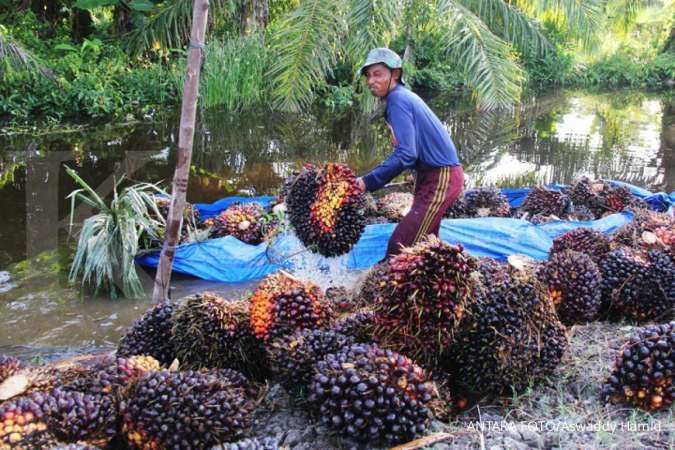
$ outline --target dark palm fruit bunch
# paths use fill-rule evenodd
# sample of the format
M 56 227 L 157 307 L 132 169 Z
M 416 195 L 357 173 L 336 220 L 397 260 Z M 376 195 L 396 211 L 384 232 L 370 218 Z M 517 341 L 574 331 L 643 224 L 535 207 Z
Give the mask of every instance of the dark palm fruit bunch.
M 645 202 L 632 195 L 626 187 L 615 185 L 603 180 L 597 180 L 593 181 L 586 177 L 583 177 L 564 191 L 568 194 L 575 206 L 584 206 L 590 210 L 596 219 L 602 217 L 607 214 L 623 211 L 626 207 L 641 208 L 647 207 Z
M 186 202 L 183 212 L 183 218 L 180 236 L 180 242 L 184 242 L 189 238 L 188 228 L 197 228 L 200 222 L 200 218 L 199 211 L 189 203 Z M 168 218 L 171 200 L 169 198 L 159 197 L 154 200 L 161 216 L 165 221 Z
M 491 266 L 479 271 L 482 284 L 474 291 L 475 301 L 468 304 L 466 314 L 456 334 L 456 341 L 443 356 L 442 366 L 450 373 L 461 391 L 486 395 L 498 395 L 522 390 L 531 382 L 548 376 L 559 363 L 568 344 L 564 327 L 558 319 L 553 306 L 547 298 L 544 288 L 529 274 L 511 269 L 507 266 Z
M 627 404 L 646 410 L 656 410 L 670 407 L 675 397 L 675 387 L 673 380 L 675 373 L 675 321 L 665 324 L 648 326 L 640 329 L 623 345 L 618 354 L 611 374 L 603 387 L 602 393 L 605 400 L 616 404 L 620 403 Z
M 365 227 L 365 204 L 364 193 L 359 186 L 353 173 L 345 164 L 328 163 L 321 169 L 308 165 L 296 179 L 286 199 L 289 220 L 301 242 L 309 249 L 328 257 L 337 256 L 347 253 L 359 239 Z
M 675 263 L 672 257 L 663 252 L 651 251 L 646 255 L 639 251 L 626 247 L 622 247 L 610 252 L 600 264 L 603 280 L 601 285 L 603 304 L 601 310 L 613 319 L 626 319 L 637 322 L 643 322 L 651 320 L 668 320 L 672 317 L 675 300 L 673 293 L 673 277 L 675 277 Z
M 19 371 L 22 367 L 21 362 L 17 359 L 8 355 L 0 354 L 0 383 L 2 383 L 5 379 Z
M 413 194 L 404 192 L 394 192 L 384 196 L 377 201 L 377 207 L 380 214 L 391 222 L 399 222 L 410 210 L 412 206 L 414 197 Z
M 464 218 L 469 217 L 466 209 L 466 205 L 465 194 L 463 194 L 444 212 L 444 217 L 449 218 Z
M 207 225 L 211 226 L 210 237 L 215 237 L 232 236 L 246 243 L 256 245 L 263 241 L 263 219 L 264 211 L 262 207 L 259 203 L 248 203 L 242 204 L 238 203 L 229 207 L 207 223 Z
M 643 232 L 651 232 L 655 234 L 657 238 L 661 239 L 661 244 L 666 243 L 660 238 L 665 238 L 668 242 L 668 229 L 671 233 L 675 228 L 675 218 L 667 213 L 661 213 L 646 209 L 637 209 L 633 211 L 634 215 L 633 220 L 620 228 L 613 236 L 613 241 L 618 244 L 627 245 L 633 247 L 650 247 L 649 243 L 644 241 L 643 236 Z M 672 239 L 669 246 L 672 250 Z
M 466 192 L 464 196 L 464 210 L 467 217 L 485 217 L 489 216 L 506 217 L 510 216 L 510 206 L 508 200 L 497 188 L 491 187 L 480 187 Z
M 541 187 L 534 187 L 526 196 L 520 208 L 521 212 L 526 212 L 532 215 L 540 214 L 545 216 L 554 215 L 560 217 L 567 213 L 571 207 L 571 202 L 568 196 L 561 192 Z
M 595 215 L 587 206 L 583 205 L 573 205 L 570 216 L 569 215 L 569 220 L 584 221 L 591 221 L 595 219 Z
M 333 312 L 329 302 L 322 293 L 319 287 L 311 283 L 302 281 L 281 272 L 270 276 L 263 280 L 251 297 L 249 311 L 250 326 L 257 338 L 265 342 L 304 328 L 327 328 L 330 324 Z
M 117 356 L 122 357 L 127 357 L 137 355 L 144 355 L 151 356 L 159 361 L 162 365 L 169 365 L 175 359 L 175 351 L 172 344 L 172 330 L 173 324 L 172 320 L 173 308 L 171 304 L 162 302 L 155 305 L 148 309 L 140 319 L 136 320 L 120 341 L 117 351 Z
M 602 233 L 591 228 L 585 227 L 580 227 L 567 232 L 553 240 L 553 243 L 550 252 L 550 256 L 566 250 L 570 250 L 587 254 L 597 263 L 601 261 L 611 250 L 610 243 L 610 239 Z
M 563 324 L 569 325 L 591 321 L 597 317 L 601 303 L 601 274 L 595 262 L 586 254 L 570 250 L 566 250 L 552 254 L 549 259 L 540 269 L 539 277 L 548 290 L 549 297 L 555 306 L 558 316 Z
M 49 430 L 45 421 L 47 408 L 44 397 L 40 396 L 34 399 L 33 395 L 16 398 L 0 403 L 0 450 L 13 449 L 40 450 L 49 447 L 57 442 L 55 437 Z
M 318 330 L 306 329 L 284 337 L 274 340 L 267 345 L 268 356 L 272 370 L 276 378 L 288 389 L 292 391 L 304 389 L 311 380 L 316 363 L 328 354 L 337 352 L 343 347 L 353 343 L 353 339 L 331 330 Z
M 385 441 L 391 443 L 406 441 L 426 430 L 431 414 L 425 405 L 435 396 L 435 386 L 428 379 L 425 371 L 408 358 L 390 350 L 385 350 L 373 344 L 354 344 L 326 357 L 317 364 L 314 377 L 310 385 L 308 403 L 313 407 L 323 424 L 330 426 L 358 441 L 369 442 Z
M 356 342 L 367 343 L 372 341 L 372 333 L 375 323 L 375 313 L 369 309 L 365 308 L 358 311 L 346 315 L 335 321 L 332 329 L 339 333 L 350 337 Z
M 382 346 L 406 354 L 423 364 L 433 364 L 442 349 L 446 348 L 452 341 L 453 333 L 463 316 L 465 304 L 469 301 L 474 281 L 469 275 L 472 270 L 469 256 L 465 254 L 461 246 L 451 246 L 432 235 L 412 247 L 406 248 L 399 254 L 389 259 L 381 282 L 374 299 L 373 308 L 375 315 L 374 340 Z
M 212 450 L 278 450 L 280 449 L 277 438 L 267 437 L 262 439 L 254 438 L 249 438 L 241 440 L 237 442 L 225 444 Z
M 221 443 L 237 440 L 252 423 L 253 403 L 247 399 L 246 392 L 233 384 L 230 380 L 208 372 L 180 371 L 182 372 L 154 372 L 130 385 L 120 405 L 120 414 L 122 418 L 122 430 L 131 449 L 150 449 L 161 448 L 184 449 L 205 449 Z
M 285 202 L 289 192 L 295 181 L 300 173 L 299 171 L 294 170 L 284 181 L 280 188 L 276 197 L 276 202 L 277 204 Z
M 231 301 L 209 292 L 205 292 L 189 298 L 178 307 L 174 315 L 173 339 L 177 357 L 182 367 L 189 368 L 232 368 L 254 377 L 261 375 L 264 367 L 264 351 L 260 343 L 252 333 L 249 323 L 249 305 L 247 301 Z
M 386 285 L 387 264 L 386 260 L 377 264 L 376 264 L 367 271 L 357 282 L 354 290 L 355 294 L 355 303 L 360 306 L 372 305 L 378 292 Z

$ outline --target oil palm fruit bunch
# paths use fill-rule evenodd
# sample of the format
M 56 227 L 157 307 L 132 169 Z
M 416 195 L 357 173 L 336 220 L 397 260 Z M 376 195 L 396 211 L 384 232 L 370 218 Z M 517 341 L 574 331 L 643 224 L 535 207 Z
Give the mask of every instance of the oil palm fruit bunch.
M 5 379 L 19 371 L 22 367 L 22 363 L 17 359 L 8 355 L 0 354 L 0 383 L 2 383 Z
M 354 298 L 357 305 L 362 306 L 372 305 L 378 292 L 386 286 L 386 276 L 388 272 L 387 267 L 387 261 L 385 260 L 374 265 L 356 282 Z
M 248 438 L 232 443 L 225 444 L 213 450 L 278 450 L 281 448 L 276 438 L 267 437 L 262 439 L 254 438 Z
M 406 354 L 423 364 L 433 364 L 440 352 L 452 342 L 453 333 L 463 316 L 465 305 L 469 300 L 473 286 L 473 280 L 469 275 L 472 270 L 470 257 L 464 252 L 461 246 L 451 246 L 432 235 L 412 247 L 403 249 L 401 253 L 392 257 L 387 262 L 384 275 L 374 298 L 373 309 L 375 316 L 374 339 L 381 346 Z
M 185 206 L 183 212 L 183 217 L 180 235 L 180 242 L 186 242 L 190 236 L 189 229 L 196 229 L 200 223 L 200 218 L 199 211 L 189 203 L 185 201 Z M 168 218 L 171 200 L 166 197 L 155 197 L 155 203 L 160 214 L 165 222 Z
M 444 217 L 449 218 L 464 218 L 469 217 L 466 209 L 466 205 L 465 194 L 463 194 L 444 212 Z
M 623 186 L 616 186 L 606 182 L 603 190 L 598 194 L 602 200 L 606 213 L 613 213 L 620 212 L 629 207 L 638 208 L 649 208 L 646 202 L 632 195 L 629 189 Z
M 264 351 L 260 343 L 252 333 L 249 323 L 249 305 L 247 301 L 230 301 L 208 291 L 191 297 L 184 301 L 174 314 L 173 341 L 177 356 L 182 368 L 231 368 L 242 372 L 249 376 L 260 377 L 265 366 Z
M 559 363 L 568 344 L 564 327 L 558 319 L 553 306 L 539 282 L 530 274 L 504 266 L 493 273 L 494 266 L 478 271 L 483 282 L 474 290 L 475 301 L 468 304 L 465 317 L 456 333 L 455 342 L 443 356 L 442 365 L 452 376 L 457 383 L 458 391 L 488 395 L 498 395 L 522 390 L 531 382 L 536 381 L 550 374 Z
M 670 407 L 675 397 L 675 386 L 673 380 L 675 373 L 675 321 L 665 324 L 648 326 L 640 329 L 625 343 L 619 351 L 611 374 L 603 387 L 602 393 L 605 400 L 615 403 L 628 404 L 646 410 L 656 410 Z
M 343 316 L 336 320 L 332 328 L 336 332 L 347 336 L 353 339 L 355 342 L 368 343 L 372 341 L 372 332 L 374 328 L 375 320 L 375 314 L 371 309 L 365 308 Z
M 673 315 L 673 310 L 675 303 L 675 262 L 672 257 L 666 253 L 653 250 L 647 254 L 629 247 L 621 247 L 609 253 L 600 264 L 603 280 L 601 285 L 603 302 L 602 313 L 608 313 L 610 318 L 617 319 L 623 318 L 637 322 L 642 322 L 652 320 L 669 320 Z
M 588 227 L 580 227 L 569 231 L 554 239 L 550 252 L 550 256 L 568 250 L 570 250 L 583 253 L 591 257 L 592 260 L 597 263 L 601 261 L 611 250 L 609 238 L 600 232 Z
M 489 216 L 506 217 L 510 216 L 510 206 L 508 200 L 497 188 L 491 187 L 480 187 L 466 192 L 464 196 L 464 210 L 467 217 L 485 217 Z
M 264 279 L 253 294 L 250 301 L 249 314 L 250 327 L 257 338 L 265 342 L 278 337 L 306 328 L 328 328 L 333 314 L 330 304 L 321 291 L 319 287 L 309 282 L 305 282 L 290 276 L 283 272 L 279 272 Z
M 262 230 L 264 211 L 262 207 L 259 203 L 238 203 L 229 207 L 214 218 L 211 226 L 210 237 L 215 237 L 232 236 L 246 243 L 256 245 L 262 242 L 263 234 Z
M 412 206 L 414 197 L 413 194 L 405 192 L 393 192 L 381 197 L 377 202 L 377 207 L 380 214 L 391 222 L 399 222 L 410 210 Z
M 537 186 L 531 189 L 525 198 L 520 208 L 521 211 L 534 215 L 540 214 L 546 216 L 554 215 L 560 217 L 570 211 L 571 207 L 571 202 L 568 196 L 561 192 Z
M 222 443 L 237 440 L 252 423 L 253 403 L 247 399 L 245 390 L 235 386 L 228 378 L 218 376 L 218 373 L 188 371 L 174 372 L 153 372 L 130 385 L 120 405 L 120 414 L 122 418 L 122 430 L 130 449 L 140 449 L 171 448 L 176 449 L 206 449 Z
M 46 407 L 44 398 L 40 397 L 34 400 L 32 396 L 23 396 L 0 403 L 0 450 L 16 449 L 33 450 L 41 450 L 57 443 L 55 436 L 49 431 L 46 421 Z
M 314 409 L 323 424 L 330 426 L 356 440 L 370 443 L 384 441 L 390 443 L 403 442 L 426 430 L 431 414 L 425 406 L 435 396 L 435 386 L 429 380 L 425 371 L 407 357 L 390 350 L 383 349 L 373 344 L 356 344 L 342 348 L 338 353 L 329 354 L 317 364 L 315 374 L 310 385 L 308 402 Z
M 353 172 L 344 164 L 328 163 L 321 170 L 308 164 L 294 182 L 286 199 L 289 220 L 301 242 L 309 249 L 328 257 L 337 256 L 347 253 L 359 239 L 365 227 L 365 202 L 364 193 L 359 186 Z
M 163 365 L 169 365 L 175 358 L 175 351 L 172 344 L 172 317 L 174 309 L 170 303 L 161 302 L 151 307 L 137 320 L 133 324 L 120 341 L 117 350 L 117 357 L 125 357 L 137 355 L 144 355 L 151 356 L 159 361 Z
M 565 325 L 569 325 L 591 321 L 597 317 L 601 303 L 601 296 L 600 285 L 602 280 L 600 272 L 594 261 L 586 254 L 570 250 L 566 250 L 552 254 L 549 259 L 540 269 L 539 278 L 548 290 L 549 297 L 555 306 L 560 321 Z
M 275 376 L 283 386 L 292 391 L 298 391 L 306 387 L 311 380 L 316 363 L 329 353 L 336 353 L 342 348 L 353 343 L 353 339 L 331 330 L 303 329 L 291 335 L 283 336 L 270 342 L 266 347 L 271 368 Z
M 634 216 L 632 221 L 619 228 L 613 236 L 613 241 L 619 244 L 638 248 L 653 247 L 660 247 L 672 250 L 673 246 L 672 235 L 675 228 L 675 218 L 667 213 L 661 213 L 647 209 L 635 209 L 633 212 Z M 649 232 L 654 233 L 659 242 L 649 243 L 644 240 L 644 232 Z

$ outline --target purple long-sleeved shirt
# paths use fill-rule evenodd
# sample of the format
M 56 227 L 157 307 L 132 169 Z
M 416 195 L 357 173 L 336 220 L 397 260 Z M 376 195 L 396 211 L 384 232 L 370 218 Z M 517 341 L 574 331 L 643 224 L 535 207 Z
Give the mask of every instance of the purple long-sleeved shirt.
M 416 170 L 460 165 L 456 149 L 445 127 L 433 112 L 420 97 L 401 85 L 397 85 L 386 97 L 387 102 L 385 120 L 390 127 L 393 135 L 392 141 L 394 149 L 387 159 L 368 174 L 363 177 L 367 190 L 371 192 L 379 189 L 405 170 L 410 169 Z

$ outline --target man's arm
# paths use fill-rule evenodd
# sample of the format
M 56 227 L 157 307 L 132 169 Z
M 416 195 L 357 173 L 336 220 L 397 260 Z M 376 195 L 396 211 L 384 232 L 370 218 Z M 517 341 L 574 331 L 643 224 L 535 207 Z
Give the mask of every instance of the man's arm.
M 409 105 L 400 102 L 396 102 L 389 105 L 388 111 L 391 124 L 392 132 L 394 136 L 394 150 L 387 159 L 368 174 L 363 177 L 363 181 L 366 189 L 370 192 L 378 190 L 394 178 L 405 170 L 413 167 L 417 159 L 416 138 L 412 111 Z

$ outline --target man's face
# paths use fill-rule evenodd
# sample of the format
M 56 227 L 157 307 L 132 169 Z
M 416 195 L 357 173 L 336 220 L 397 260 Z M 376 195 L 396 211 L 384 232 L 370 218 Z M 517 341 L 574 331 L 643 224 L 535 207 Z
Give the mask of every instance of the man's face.
M 377 97 L 383 97 L 387 95 L 390 88 L 395 86 L 396 82 L 392 77 L 393 75 L 389 68 L 383 64 L 379 63 L 370 66 L 366 68 L 365 74 L 368 87 L 373 95 Z

